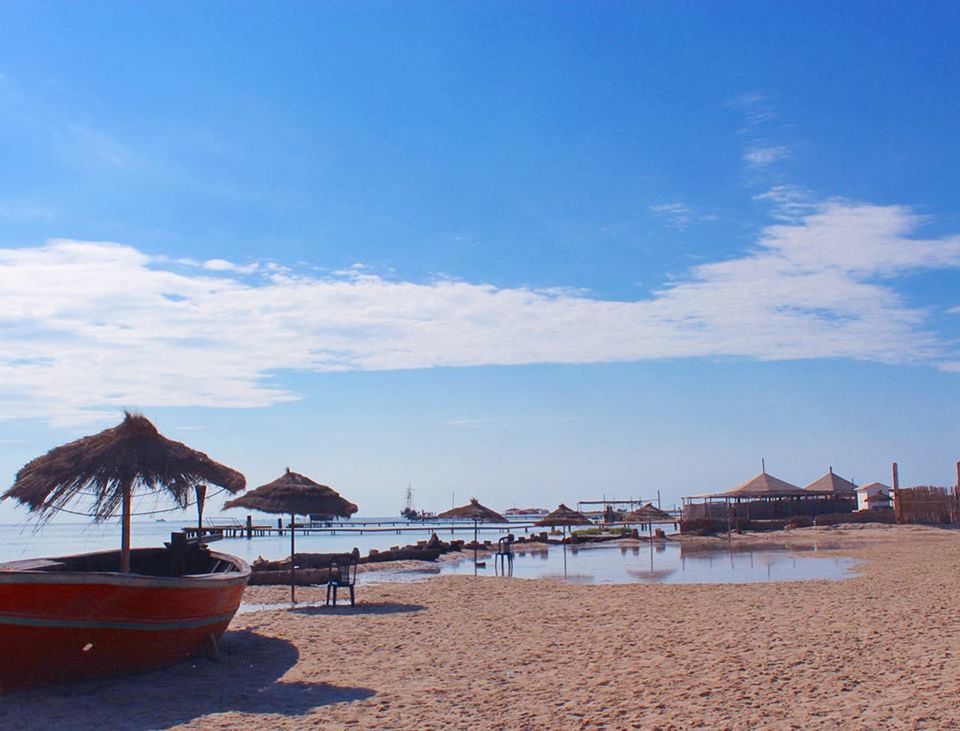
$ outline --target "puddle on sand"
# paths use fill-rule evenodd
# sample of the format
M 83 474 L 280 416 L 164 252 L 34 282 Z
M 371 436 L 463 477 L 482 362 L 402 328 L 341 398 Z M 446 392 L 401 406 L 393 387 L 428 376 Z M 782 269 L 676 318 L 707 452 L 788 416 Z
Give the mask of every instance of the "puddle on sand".
M 515 578 L 564 580 L 573 583 L 604 584 L 645 583 L 748 583 L 817 580 L 839 580 L 855 576 L 856 559 L 835 556 L 817 556 L 815 551 L 782 548 L 742 549 L 717 551 L 685 548 L 679 541 L 644 545 L 589 544 L 575 547 L 552 546 L 545 548 L 516 547 L 511 576 Z M 418 581 L 437 575 L 460 574 L 471 575 L 475 572 L 471 555 L 465 554 L 462 560 L 425 565 L 423 570 L 406 570 L 369 572 L 363 576 L 363 583 L 377 583 L 393 581 Z M 477 575 L 494 576 L 503 573 L 491 555 L 486 560 L 486 566 L 475 570 Z

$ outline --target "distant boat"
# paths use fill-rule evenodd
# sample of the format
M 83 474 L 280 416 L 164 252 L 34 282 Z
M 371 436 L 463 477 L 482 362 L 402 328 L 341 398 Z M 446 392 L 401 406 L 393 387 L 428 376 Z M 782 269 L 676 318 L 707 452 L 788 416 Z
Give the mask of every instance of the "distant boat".
M 120 550 L 53 558 L 23 560 L 0 564 L 0 643 L 6 656 L 17 661 L 0 664 L 0 693 L 41 684 L 119 675 L 162 667 L 196 655 L 206 647 L 212 652 L 237 610 L 251 570 L 244 560 L 189 543 L 178 571 L 169 548 L 143 548 L 130 550 L 131 573 L 120 573 Z
M 403 517 L 409 520 L 417 520 L 424 521 L 432 519 L 436 517 L 435 513 L 422 510 L 415 510 L 413 500 L 413 488 L 408 484 L 405 495 L 405 505 L 400 514 Z

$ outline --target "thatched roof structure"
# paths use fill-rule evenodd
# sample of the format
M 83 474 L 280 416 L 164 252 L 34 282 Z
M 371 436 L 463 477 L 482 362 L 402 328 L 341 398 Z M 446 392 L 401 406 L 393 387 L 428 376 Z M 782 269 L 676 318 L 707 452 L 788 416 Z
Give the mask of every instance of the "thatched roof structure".
M 811 492 L 830 493 L 837 495 L 844 495 L 853 496 L 856 492 L 856 485 L 853 483 L 833 473 L 831 466 L 828 473 L 806 486 L 804 489 Z
M 868 496 L 865 500 L 868 503 L 889 503 L 893 501 L 889 494 L 881 492 L 877 492 Z
M 624 520 L 629 523 L 662 522 L 675 522 L 677 519 L 669 513 L 658 508 L 651 503 L 647 503 L 638 509 L 627 514 Z
M 763 472 L 753 478 L 724 493 L 708 496 L 715 497 L 747 498 L 760 497 L 777 497 L 809 495 L 811 492 L 775 477 L 765 472 Z
M 536 521 L 533 525 L 540 526 L 570 526 L 589 525 L 592 521 L 586 516 L 580 512 L 572 509 L 561 503 L 556 509 L 540 520 Z
M 509 522 L 505 517 L 489 508 L 480 504 L 476 498 L 471 498 L 470 503 L 441 513 L 436 517 L 446 519 L 458 519 L 471 520 L 477 522 L 506 523 Z
M 125 412 L 124 421 L 117 426 L 55 448 L 25 465 L 17 474 L 13 486 L 3 494 L 2 499 L 12 498 L 27 506 L 44 520 L 79 496 L 90 496 L 94 501 L 94 518 L 99 521 L 113 516 L 122 505 L 124 492 L 142 487 L 152 491 L 164 489 L 180 507 L 186 507 L 193 488 L 202 483 L 218 485 L 234 493 L 245 488 L 245 479 L 242 474 L 211 459 L 205 454 L 162 436 L 151 422 L 142 415 Z
M 336 517 L 348 518 L 358 511 L 358 507 L 344 498 L 332 488 L 315 482 L 306 476 L 291 471 L 288 467 L 286 472 L 277 479 L 226 503 L 223 508 L 244 508 L 269 513 L 280 514 L 319 515 L 325 518 Z

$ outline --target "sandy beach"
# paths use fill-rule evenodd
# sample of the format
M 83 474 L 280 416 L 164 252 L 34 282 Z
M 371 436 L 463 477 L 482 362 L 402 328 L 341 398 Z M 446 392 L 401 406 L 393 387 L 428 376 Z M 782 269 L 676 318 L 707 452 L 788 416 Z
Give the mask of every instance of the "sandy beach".
M 960 632 L 956 620 L 960 606 L 960 533 L 923 527 L 854 527 L 735 538 L 741 542 L 791 542 L 862 560 L 859 577 L 847 580 L 741 585 L 577 585 L 546 581 L 448 576 L 417 582 L 360 586 L 358 607 L 258 611 L 238 614 L 222 642 L 222 663 L 202 659 L 134 677 L 35 690 L 0 698 L 0 724 L 7 728 L 218 729 L 264 728 L 457 729 L 688 728 L 854 729 L 960 727 Z M 285 588 L 260 587 L 247 589 L 249 603 L 283 602 Z M 320 601 L 324 588 L 300 590 L 302 601 Z

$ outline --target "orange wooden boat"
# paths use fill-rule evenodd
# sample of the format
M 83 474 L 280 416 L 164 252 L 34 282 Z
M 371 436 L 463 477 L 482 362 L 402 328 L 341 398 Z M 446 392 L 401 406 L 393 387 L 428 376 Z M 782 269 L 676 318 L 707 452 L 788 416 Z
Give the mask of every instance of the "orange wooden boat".
M 0 693 L 46 683 L 80 680 L 147 670 L 175 663 L 204 651 L 216 653 L 216 643 L 238 609 L 250 572 L 248 564 L 238 557 L 211 551 L 204 546 L 173 544 L 169 547 L 130 550 L 130 573 L 120 573 L 121 551 L 112 551 L 0 564 L 0 646 L 4 655 L 0 668 Z

